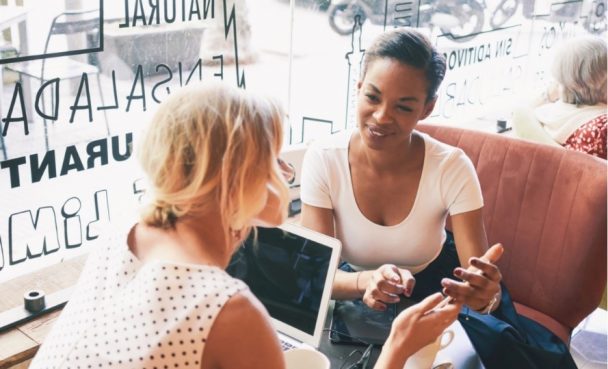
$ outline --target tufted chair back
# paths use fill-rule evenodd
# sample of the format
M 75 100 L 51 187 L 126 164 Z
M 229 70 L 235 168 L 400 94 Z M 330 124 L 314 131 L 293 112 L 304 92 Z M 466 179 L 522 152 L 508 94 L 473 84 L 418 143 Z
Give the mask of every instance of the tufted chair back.
M 493 134 L 442 126 L 419 124 L 418 129 L 443 142 L 463 149 L 475 165 L 479 177 L 484 198 L 484 221 L 490 245 L 499 242 L 505 246 L 505 252 L 499 264 L 505 282 L 515 302 L 518 312 L 541 323 L 568 343 L 573 328 L 597 307 L 606 285 L 607 231 L 607 162 L 585 154 Z

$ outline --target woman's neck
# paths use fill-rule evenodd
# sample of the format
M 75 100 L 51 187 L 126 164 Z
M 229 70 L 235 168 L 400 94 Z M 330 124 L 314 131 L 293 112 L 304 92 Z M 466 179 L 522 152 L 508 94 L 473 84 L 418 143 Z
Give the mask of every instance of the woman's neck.
M 235 246 L 238 240 L 230 239 L 230 235 L 224 235 L 222 231 L 223 227 L 219 214 L 209 214 L 204 216 L 186 217 L 178 220 L 173 228 L 165 229 L 139 224 L 136 230 L 134 242 L 132 249 L 142 261 L 156 259 L 187 263 L 219 266 L 222 270 L 228 265 Z
M 401 145 L 397 150 L 374 150 L 367 147 L 363 142 L 359 134 L 355 134 L 352 139 L 350 147 L 351 151 L 351 157 L 356 163 L 361 164 L 368 168 L 378 175 L 387 174 L 392 174 L 400 172 L 411 167 L 416 167 L 414 152 L 415 154 L 418 138 L 413 134 L 409 136 L 408 140 Z

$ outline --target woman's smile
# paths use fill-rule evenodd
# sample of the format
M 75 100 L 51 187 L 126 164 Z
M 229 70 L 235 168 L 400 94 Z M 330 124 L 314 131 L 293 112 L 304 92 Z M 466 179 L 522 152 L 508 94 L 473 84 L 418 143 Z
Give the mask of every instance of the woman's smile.
M 434 104 L 426 101 L 426 93 L 428 84 L 424 71 L 391 59 L 378 59 L 371 63 L 363 79 L 359 84 L 358 112 L 359 130 L 365 144 L 372 149 L 394 151 L 409 141 L 411 133 L 420 119 L 425 118 L 431 111 Z
M 382 138 L 395 134 L 391 132 L 391 131 L 381 127 L 367 124 L 369 125 L 366 125 L 367 130 L 370 135 L 377 138 Z

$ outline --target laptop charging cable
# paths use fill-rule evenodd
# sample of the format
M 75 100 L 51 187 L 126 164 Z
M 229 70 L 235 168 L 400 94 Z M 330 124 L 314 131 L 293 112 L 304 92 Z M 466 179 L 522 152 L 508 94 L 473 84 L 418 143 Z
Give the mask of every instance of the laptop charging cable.
M 349 366 L 347 369 L 372 369 L 367 367 L 370 359 L 371 353 L 373 349 L 374 345 L 370 344 L 363 353 L 360 359 L 356 362 Z
M 337 333 L 337 334 L 348 338 L 354 341 L 367 346 L 363 353 L 358 349 L 351 351 L 348 356 L 344 359 L 340 369 L 371 369 L 371 367 L 368 368 L 370 358 L 374 345 L 367 342 L 358 338 L 330 328 L 326 328 L 323 330 L 332 333 Z M 351 357 L 357 353 L 361 355 L 360 359 L 356 362 L 347 366 L 348 361 Z

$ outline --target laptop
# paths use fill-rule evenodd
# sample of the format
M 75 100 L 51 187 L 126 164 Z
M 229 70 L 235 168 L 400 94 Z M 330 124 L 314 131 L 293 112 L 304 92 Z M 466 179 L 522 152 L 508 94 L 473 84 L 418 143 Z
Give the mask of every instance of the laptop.
M 252 292 L 264 305 L 271 316 L 273 325 L 277 331 L 284 350 L 297 347 L 318 348 L 320 343 L 326 318 L 328 311 L 333 281 L 340 257 L 341 243 L 336 239 L 294 224 L 285 224 L 276 228 L 257 228 L 257 235 L 253 232 L 233 256 L 226 271 L 231 275 L 244 281 L 248 285 Z

